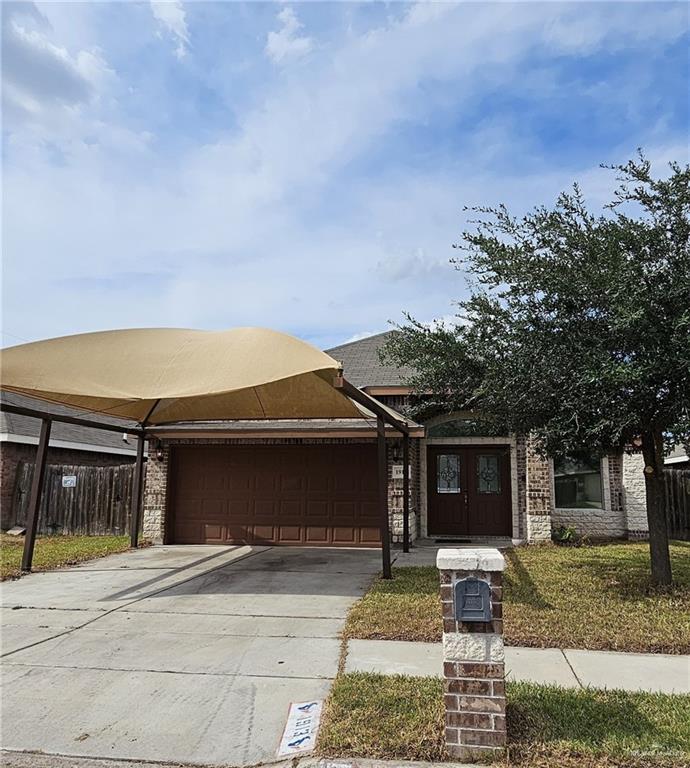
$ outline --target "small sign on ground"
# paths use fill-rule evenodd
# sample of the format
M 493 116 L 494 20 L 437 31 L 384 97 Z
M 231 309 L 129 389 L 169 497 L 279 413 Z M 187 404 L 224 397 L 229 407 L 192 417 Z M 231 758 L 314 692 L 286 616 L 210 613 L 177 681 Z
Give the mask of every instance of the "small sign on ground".
M 62 475 L 62 488 L 71 488 L 76 487 L 77 481 L 77 475 Z
M 278 757 L 285 757 L 307 753 L 313 750 L 316 742 L 323 704 L 322 700 L 313 700 L 305 702 L 291 703 L 286 724 L 277 754 Z

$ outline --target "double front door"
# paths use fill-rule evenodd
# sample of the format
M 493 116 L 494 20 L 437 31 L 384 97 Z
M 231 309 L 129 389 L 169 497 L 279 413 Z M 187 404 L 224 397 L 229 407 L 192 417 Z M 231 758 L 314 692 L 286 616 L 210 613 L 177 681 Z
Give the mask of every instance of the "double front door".
M 484 536 L 512 536 L 510 470 L 510 446 L 459 446 L 447 445 L 427 447 L 427 489 L 428 535 Z

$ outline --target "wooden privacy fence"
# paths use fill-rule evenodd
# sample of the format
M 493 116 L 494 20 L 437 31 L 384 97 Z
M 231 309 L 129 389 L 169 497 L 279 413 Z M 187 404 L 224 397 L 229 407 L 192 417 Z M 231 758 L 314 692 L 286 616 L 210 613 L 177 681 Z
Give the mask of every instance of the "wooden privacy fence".
M 670 538 L 690 541 L 690 469 L 666 469 L 664 473 L 665 481 L 667 520 Z
M 51 465 L 47 466 L 38 524 L 38 534 L 123 535 L 129 533 L 134 464 L 114 466 L 93 466 Z M 23 461 L 18 464 L 13 501 L 13 513 L 16 524 L 25 526 L 34 466 L 32 462 Z

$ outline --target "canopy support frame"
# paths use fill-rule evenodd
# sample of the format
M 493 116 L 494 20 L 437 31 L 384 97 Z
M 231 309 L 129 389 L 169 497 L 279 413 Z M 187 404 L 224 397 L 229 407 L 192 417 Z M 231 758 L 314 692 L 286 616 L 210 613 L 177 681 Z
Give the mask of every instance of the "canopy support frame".
M 141 517 L 142 503 L 142 490 L 144 474 L 144 456 L 145 436 L 142 434 L 137 437 L 137 451 L 134 474 L 132 492 L 130 531 L 130 548 L 138 548 L 139 544 L 139 530 Z
M 378 415 L 377 420 L 377 443 L 378 465 L 378 487 L 380 511 L 380 532 L 382 547 L 382 578 L 388 580 L 392 578 L 390 551 L 390 540 L 388 498 L 388 478 L 387 451 L 384 419 Z
M 410 549 L 409 515 L 410 503 L 409 495 L 410 489 L 410 459 L 409 455 L 410 441 L 409 435 L 403 435 L 403 553 L 409 553 Z
M 144 421 L 136 426 L 126 426 L 65 415 L 59 415 L 40 409 L 27 408 L 0 401 L 0 411 L 42 419 L 42 425 L 32 486 L 27 531 L 22 562 L 22 570 L 31 570 L 43 485 L 51 423 L 55 421 L 87 427 L 137 435 L 138 442 L 133 491 L 130 533 L 130 543 L 133 548 L 137 547 L 142 504 L 144 447 L 146 438 L 146 421 L 161 401 L 157 400 Z M 409 551 L 409 428 L 406 423 L 396 418 L 377 401 L 364 393 L 341 376 L 333 381 L 333 387 L 377 416 L 377 437 L 380 519 L 382 546 L 382 570 L 384 579 L 391 579 L 390 530 L 388 503 L 388 472 L 385 424 L 389 424 L 403 435 L 403 448 L 407 455 L 404 461 L 404 521 L 403 544 L 405 552 Z
M 138 439 L 137 464 L 139 464 L 139 455 L 141 451 L 141 461 L 143 465 L 143 451 L 145 440 L 145 428 L 126 425 L 119 425 L 50 412 L 45 410 L 23 407 L 0 401 L 0 411 L 41 419 L 42 425 L 34 465 L 34 474 L 32 480 L 21 568 L 23 572 L 31 572 L 40 511 L 52 422 L 57 422 L 121 433 L 135 434 Z M 133 495 L 132 520 L 136 519 L 140 513 L 141 501 L 138 508 Z M 139 477 L 143 478 L 143 466 Z M 139 524 L 137 519 L 137 537 Z M 135 486 L 136 484 L 136 467 L 135 469 Z
M 35 461 L 30 494 L 27 522 L 21 565 L 21 570 L 26 573 L 31 571 L 42 496 L 45 475 L 47 454 L 48 450 L 52 423 L 50 418 L 43 418 L 41 425 L 40 436 Z

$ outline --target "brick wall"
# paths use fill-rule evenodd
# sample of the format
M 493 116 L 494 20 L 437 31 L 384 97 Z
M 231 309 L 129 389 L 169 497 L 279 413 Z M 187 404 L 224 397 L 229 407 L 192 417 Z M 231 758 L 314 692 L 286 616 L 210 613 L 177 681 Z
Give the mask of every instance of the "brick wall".
M 549 541 L 551 537 L 551 530 L 553 505 L 551 469 L 550 461 L 541 457 L 537 452 L 532 439 L 527 439 L 525 453 L 526 479 L 525 486 L 526 508 L 526 528 L 527 538 L 530 542 Z
M 517 538 L 525 540 L 527 536 L 526 505 L 527 460 L 527 454 L 526 439 L 523 435 L 516 438 L 516 459 L 518 514 L 518 525 Z
M 165 515 L 167 496 L 170 446 L 179 445 L 278 445 L 374 443 L 375 438 L 247 438 L 243 439 L 217 438 L 200 438 L 198 439 L 177 439 L 164 442 L 162 461 L 154 457 L 149 461 L 144 492 L 143 537 L 159 544 L 165 540 Z M 388 440 L 389 462 L 389 518 L 393 542 L 402 541 L 402 511 L 403 507 L 402 480 L 392 480 L 391 457 L 395 440 Z M 419 462 L 420 440 L 410 439 L 410 461 L 412 469 L 410 484 L 410 527 L 411 541 L 417 536 L 418 526 L 419 494 Z M 402 455 L 402 440 L 398 440 L 400 457 Z
M 4 529 L 11 527 L 14 523 L 12 511 L 17 467 L 21 461 L 34 462 L 36 454 L 37 446 L 31 444 L 4 442 L 0 445 L 0 528 Z M 124 454 L 112 454 L 62 448 L 49 447 L 47 458 L 47 465 L 56 465 L 63 464 L 89 466 L 115 466 L 134 462 L 134 458 Z

